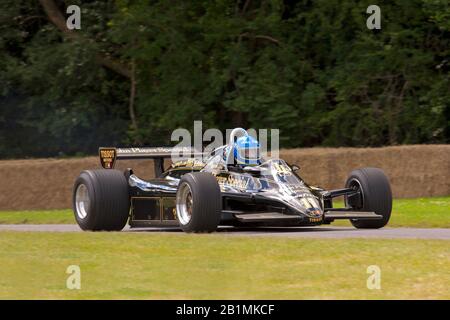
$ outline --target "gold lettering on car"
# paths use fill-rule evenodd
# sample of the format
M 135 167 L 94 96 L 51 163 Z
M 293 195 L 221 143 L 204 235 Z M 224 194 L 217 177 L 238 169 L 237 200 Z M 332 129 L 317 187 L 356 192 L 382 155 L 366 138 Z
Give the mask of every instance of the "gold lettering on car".
M 245 189 L 247 186 L 249 182 L 248 180 L 244 178 L 239 176 L 229 175 L 228 177 L 222 176 L 216 176 L 216 178 L 219 184 L 223 185 L 227 185 L 232 186 L 238 188 Z
M 273 165 L 275 169 L 276 172 L 281 175 L 291 175 L 292 173 L 291 169 L 287 166 L 283 164 L 275 163 Z
M 193 159 L 189 159 L 187 160 L 182 160 L 177 162 L 173 164 L 172 165 L 173 168 L 184 167 L 204 167 L 205 164 L 203 162 Z
M 100 148 L 99 151 L 100 161 L 103 168 L 108 169 L 112 169 L 114 166 L 116 158 L 116 149 L 114 148 Z

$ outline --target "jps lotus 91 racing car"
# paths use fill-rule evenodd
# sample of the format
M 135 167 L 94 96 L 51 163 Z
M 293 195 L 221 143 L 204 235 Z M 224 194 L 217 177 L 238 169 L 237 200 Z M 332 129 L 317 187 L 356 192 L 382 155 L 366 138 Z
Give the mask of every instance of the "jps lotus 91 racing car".
M 297 173 L 299 168 L 280 159 L 264 159 L 260 154 L 259 143 L 243 129 L 237 128 L 231 132 L 229 143 L 206 154 L 187 148 L 99 148 L 99 155 L 103 169 L 82 171 L 75 182 L 73 192 L 73 209 L 76 220 L 82 230 L 122 230 L 128 221 L 130 227 L 179 227 L 186 232 L 214 232 L 219 225 L 240 226 L 312 226 L 330 223 L 338 219 L 349 219 L 355 228 L 381 228 L 387 224 L 391 215 L 392 199 L 390 184 L 382 170 L 375 168 L 362 168 L 350 173 L 344 189 L 328 190 L 308 185 Z M 131 168 L 123 171 L 113 169 L 116 161 L 123 159 L 153 159 L 156 178 L 149 180 L 140 179 Z M 168 169 L 164 169 L 164 160 L 175 154 L 185 155 L 185 159 L 174 162 Z M 333 198 L 344 196 L 345 208 L 333 208 Z

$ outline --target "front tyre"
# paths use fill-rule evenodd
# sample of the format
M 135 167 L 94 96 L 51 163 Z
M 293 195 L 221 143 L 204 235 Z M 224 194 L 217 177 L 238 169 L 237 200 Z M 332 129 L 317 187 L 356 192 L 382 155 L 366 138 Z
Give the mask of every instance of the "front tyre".
M 387 177 L 381 169 L 375 168 L 362 168 L 351 172 L 347 180 L 346 185 L 347 188 L 354 188 L 360 191 L 359 195 L 345 197 L 346 207 L 351 207 L 356 210 L 361 211 L 371 211 L 383 217 L 382 219 L 374 220 L 369 220 L 359 219 L 351 220 L 352 225 L 357 228 L 375 229 L 384 227 L 390 219 L 392 207 L 392 194 L 389 182 Z
M 181 229 L 186 232 L 201 233 L 214 232 L 220 222 L 221 212 L 221 195 L 219 186 L 215 177 L 209 173 L 205 172 L 195 172 L 183 175 L 180 181 L 176 197 L 176 206 L 177 216 Z
M 117 170 L 102 170 L 88 170 L 81 172 L 75 182 L 73 192 L 73 209 L 76 221 L 82 230 L 101 231 L 99 230 L 110 231 L 118 231 L 123 229 L 128 219 L 130 205 L 127 180 L 122 172 Z

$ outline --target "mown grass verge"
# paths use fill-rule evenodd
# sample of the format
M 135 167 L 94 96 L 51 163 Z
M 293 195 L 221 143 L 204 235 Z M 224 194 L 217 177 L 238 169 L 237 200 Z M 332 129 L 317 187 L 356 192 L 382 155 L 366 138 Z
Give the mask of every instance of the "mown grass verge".
M 115 233 L 66 233 L 0 232 L 0 299 L 228 299 L 450 299 L 450 255 L 448 240 L 434 240 L 300 239 L 183 234 Z M 69 265 L 78 265 L 81 271 L 81 290 L 68 290 L 66 284 L 68 275 L 66 271 Z M 367 286 L 367 268 L 371 265 L 377 265 L 381 271 L 381 289 L 369 290 Z

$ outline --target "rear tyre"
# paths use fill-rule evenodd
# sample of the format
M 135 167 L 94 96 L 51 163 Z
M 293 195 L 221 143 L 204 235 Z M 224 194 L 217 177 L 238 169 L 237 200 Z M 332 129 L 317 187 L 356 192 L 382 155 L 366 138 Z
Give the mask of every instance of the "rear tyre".
M 130 205 L 127 180 L 122 172 L 117 170 L 102 170 L 89 170 L 83 171 L 75 181 L 73 192 L 73 209 L 76 221 L 82 230 L 101 231 L 99 230 L 110 231 L 118 231 L 123 229 L 128 219 Z
M 346 185 L 347 188 L 355 188 L 360 190 L 360 195 L 345 197 L 346 206 L 361 211 L 372 211 L 384 218 L 375 220 L 369 220 L 359 219 L 351 220 L 352 225 L 357 228 L 362 228 L 375 229 L 384 227 L 390 219 L 392 207 L 392 193 L 388 179 L 382 170 L 377 168 L 362 168 L 351 172 L 347 180 Z
M 215 231 L 220 222 L 221 214 L 221 195 L 219 186 L 215 177 L 209 173 L 205 172 L 196 172 L 183 175 L 180 181 L 176 198 L 176 206 L 177 216 L 181 229 L 186 232 L 201 233 L 206 233 Z

